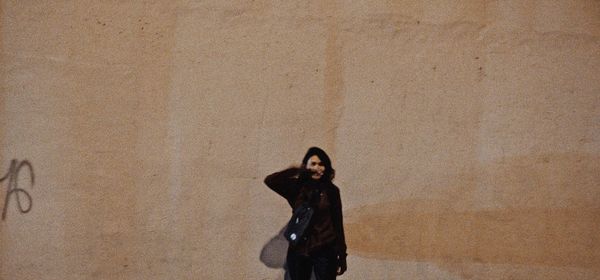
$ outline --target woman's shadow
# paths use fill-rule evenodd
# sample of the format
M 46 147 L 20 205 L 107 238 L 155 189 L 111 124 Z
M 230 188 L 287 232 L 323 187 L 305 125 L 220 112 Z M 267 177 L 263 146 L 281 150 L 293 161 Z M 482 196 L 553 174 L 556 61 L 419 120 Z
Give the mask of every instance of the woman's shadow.
M 286 258 L 288 246 L 288 242 L 283 235 L 285 231 L 286 227 L 285 225 L 281 230 L 264 245 L 261 251 L 260 255 L 260 259 L 263 264 L 270 268 L 280 268 L 284 270 L 283 277 L 279 279 L 287 280 L 291 280 L 287 267 L 286 262 Z M 314 272 L 310 279 L 313 280 L 315 279 Z

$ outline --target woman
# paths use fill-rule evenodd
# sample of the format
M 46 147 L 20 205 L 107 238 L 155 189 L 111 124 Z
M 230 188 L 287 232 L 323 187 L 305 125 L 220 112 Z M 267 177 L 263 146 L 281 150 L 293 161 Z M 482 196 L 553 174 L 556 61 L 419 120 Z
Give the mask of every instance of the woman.
M 306 202 L 310 203 L 315 210 L 309 227 L 305 233 L 306 239 L 298 244 L 289 246 L 287 256 L 287 268 L 292 280 L 309 280 L 313 269 L 318 280 L 327 280 L 334 279 L 346 271 L 346 247 L 343 227 L 342 208 L 339 189 L 332 182 L 336 172 L 332 167 L 330 158 L 321 148 L 311 147 L 303 158 L 301 167 L 292 167 L 282 171 L 274 173 L 266 177 L 264 181 L 268 187 L 286 199 L 293 210 Z

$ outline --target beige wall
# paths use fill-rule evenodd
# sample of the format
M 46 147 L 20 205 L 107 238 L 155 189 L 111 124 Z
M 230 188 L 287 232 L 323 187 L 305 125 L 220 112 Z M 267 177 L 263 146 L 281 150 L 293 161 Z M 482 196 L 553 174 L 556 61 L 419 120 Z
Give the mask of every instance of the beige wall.
M 0 279 L 283 279 L 279 260 L 284 249 L 276 236 L 290 214 L 285 202 L 261 183 L 265 175 L 299 162 L 308 146 L 319 145 L 329 152 L 338 171 L 335 183 L 341 188 L 349 250 L 349 271 L 340 279 L 600 279 L 600 2 L 591 0 L 555 1 L 224 1 L 5 1 L 0 1 L 0 176 L 8 171 L 11 159 L 28 160 L 36 173 L 33 187 L 24 168 L 19 174 L 18 186 L 32 195 L 31 212 L 20 214 L 17 202 L 28 203 L 23 194 L 9 196 L 6 219 L 0 222 Z M 0 205 L 4 205 L 9 182 L 0 182 Z

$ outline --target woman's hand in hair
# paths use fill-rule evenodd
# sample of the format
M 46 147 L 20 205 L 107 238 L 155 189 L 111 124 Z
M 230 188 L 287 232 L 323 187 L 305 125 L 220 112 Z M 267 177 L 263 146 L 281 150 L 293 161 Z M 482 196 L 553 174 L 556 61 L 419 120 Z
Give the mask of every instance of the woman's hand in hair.
M 300 168 L 302 167 L 295 165 L 291 165 L 293 166 L 290 166 L 285 170 L 289 170 L 290 173 L 293 174 L 291 177 L 296 179 L 302 176 L 302 172 L 304 172 L 304 168 Z
M 313 173 L 311 170 L 303 167 L 301 167 L 297 168 L 297 170 L 298 172 L 296 178 L 297 178 L 301 180 L 305 180 L 311 177 Z

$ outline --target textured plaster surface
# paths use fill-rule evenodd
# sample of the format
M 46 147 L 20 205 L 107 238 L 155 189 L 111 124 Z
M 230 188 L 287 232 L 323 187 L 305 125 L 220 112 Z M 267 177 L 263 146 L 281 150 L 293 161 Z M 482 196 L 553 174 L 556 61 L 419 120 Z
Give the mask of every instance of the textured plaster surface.
M 600 27 L 600 2 L 591 0 L 555 1 L 175 1 L 6 1 L 0 1 L 0 177 L 7 175 L 12 159 L 29 160 L 36 180 L 30 185 L 30 174 L 22 169 L 13 185 L 6 179 L 0 183 L 0 203 L 6 210 L 6 218 L 0 221 L 0 279 L 283 279 L 284 242 L 277 236 L 290 214 L 287 203 L 263 185 L 264 176 L 299 162 L 308 146 L 322 146 L 332 157 L 344 206 L 349 269 L 342 279 L 600 279 Z M 31 196 L 31 211 L 21 214 L 17 204 L 28 202 L 25 195 L 7 192 L 16 185 Z

